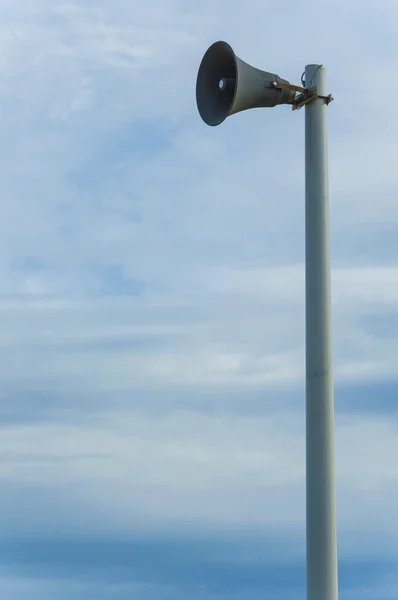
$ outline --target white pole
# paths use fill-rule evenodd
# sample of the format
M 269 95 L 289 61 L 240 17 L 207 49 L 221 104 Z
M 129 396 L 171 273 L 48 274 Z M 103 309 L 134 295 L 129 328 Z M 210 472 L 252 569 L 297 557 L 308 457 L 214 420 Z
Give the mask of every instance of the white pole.
M 327 106 L 324 99 L 318 98 L 305 106 L 305 131 L 306 259 L 306 524 L 307 546 L 307 600 L 338 600 L 337 552 L 334 473 L 334 409 L 332 363 L 330 260 L 328 178 L 327 133 Z M 318 95 L 327 96 L 325 68 L 318 65 L 308 65 L 305 70 L 305 88 L 317 86 Z

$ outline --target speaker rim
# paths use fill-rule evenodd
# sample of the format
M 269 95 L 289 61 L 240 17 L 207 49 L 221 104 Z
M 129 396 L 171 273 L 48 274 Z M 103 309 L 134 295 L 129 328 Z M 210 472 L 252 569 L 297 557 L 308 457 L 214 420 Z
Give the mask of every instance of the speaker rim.
M 211 44 L 203 56 L 199 67 L 197 76 L 196 85 L 196 102 L 198 111 L 202 119 L 206 125 L 211 126 L 217 126 L 223 123 L 231 113 L 231 110 L 233 106 L 235 101 L 238 88 L 238 72 L 237 57 L 232 47 L 229 43 L 222 40 L 220 40 Z M 230 53 L 234 62 L 235 70 L 235 80 L 236 78 L 234 93 L 228 110 L 222 118 L 216 122 L 210 123 L 203 118 L 201 109 L 200 109 L 198 97 L 199 78 L 202 68 L 204 62 L 209 59 L 209 55 L 215 50 L 217 46 L 222 47 Z

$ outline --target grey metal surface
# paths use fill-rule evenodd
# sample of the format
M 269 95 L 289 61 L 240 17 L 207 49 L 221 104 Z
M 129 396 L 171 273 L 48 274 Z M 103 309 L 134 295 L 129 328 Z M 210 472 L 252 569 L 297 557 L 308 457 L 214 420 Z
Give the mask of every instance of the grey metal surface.
M 338 589 L 334 457 L 334 413 L 332 357 L 328 176 L 327 135 L 326 111 L 332 96 L 326 94 L 326 70 L 320 65 L 307 65 L 305 72 L 305 88 L 312 91 L 307 94 L 298 86 L 293 86 L 276 75 L 254 68 L 237 57 L 230 46 L 224 42 L 216 42 L 205 53 L 198 72 L 196 91 L 197 106 L 203 121 L 211 126 L 220 125 L 229 115 L 252 108 L 275 106 L 279 104 L 291 104 L 295 109 L 305 106 L 305 128 L 306 232 L 305 236 L 306 250 L 306 477 L 307 589 L 307 600 L 338 600 Z M 275 82 L 284 84 L 275 87 Z
M 273 82 L 290 83 L 282 79 L 278 75 L 266 72 L 251 66 L 237 57 L 230 45 L 225 42 L 220 41 L 213 44 L 206 52 L 201 62 L 198 73 L 196 87 L 196 99 L 199 112 L 203 120 L 207 125 L 216 126 L 222 123 L 228 116 L 251 108 L 272 107 L 281 104 L 291 104 L 295 95 L 294 90 L 274 88 Z M 224 85 L 219 86 L 222 80 Z
M 307 600 L 338 600 L 338 589 L 334 459 L 334 409 L 332 359 L 330 262 L 327 136 L 327 104 L 324 98 L 317 98 L 305 106 L 305 124 L 306 266 L 306 495 L 307 573 Z M 308 65 L 305 71 L 305 88 L 316 86 L 319 95 L 326 96 L 326 76 L 324 66 Z

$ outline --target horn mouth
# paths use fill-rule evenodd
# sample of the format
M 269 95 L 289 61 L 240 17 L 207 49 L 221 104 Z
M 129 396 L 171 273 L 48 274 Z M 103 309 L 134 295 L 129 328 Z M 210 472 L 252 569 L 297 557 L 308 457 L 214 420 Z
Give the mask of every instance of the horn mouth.
M 237 78 L 238 74 L 236 58 L 235 54 L 231 46 L 227 42 L 219 41 L 211 45 L 205 54 L 201 62 L 197 78 L 196 91 L 196 100 L 199 113 L 202 119 L 207 125 L 216 126 L 222 123 L 229 115 L 235 99 L 237 87 Z

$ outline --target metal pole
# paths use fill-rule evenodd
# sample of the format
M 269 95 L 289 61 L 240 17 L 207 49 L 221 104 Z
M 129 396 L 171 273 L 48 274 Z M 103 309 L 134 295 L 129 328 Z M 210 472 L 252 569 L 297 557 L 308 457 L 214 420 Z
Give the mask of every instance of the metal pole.
M 328 174 L 326 103 L 324 99 L 318 98 L 305 106 L 305 157 L 306 293 L 306 525 L 307 547 L 307 600 L 338 600 L 338 582 L 334 471 L 334 411 L 332 361 L 329 227 Z M 317 86 L 318 95 L 327 96 L 325 69 L 319 65 L 308 65 L 305 70 L 305 88 Z

